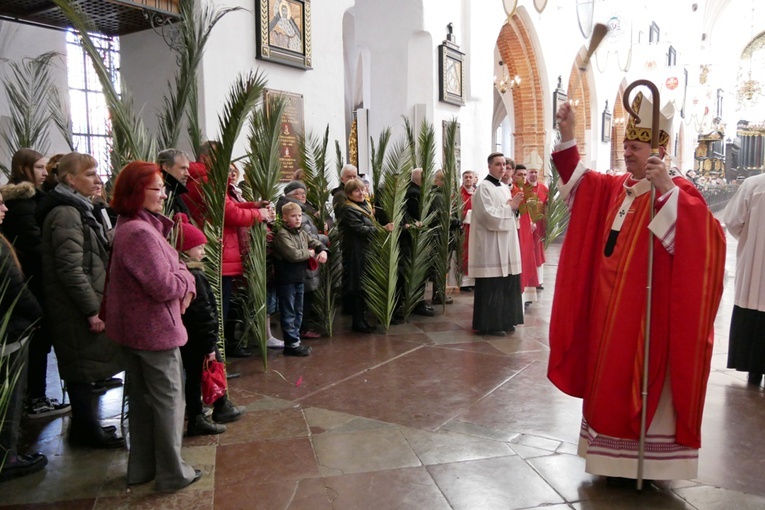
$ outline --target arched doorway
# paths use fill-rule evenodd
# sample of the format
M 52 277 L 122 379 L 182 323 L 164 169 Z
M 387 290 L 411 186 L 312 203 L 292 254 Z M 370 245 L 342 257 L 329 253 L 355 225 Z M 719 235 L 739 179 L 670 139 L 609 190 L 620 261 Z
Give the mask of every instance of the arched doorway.
M 506 66 L 510 76 L 518 75 L 521 79 L 520 85 L 512 90 L 513 103 L 512 114 L 514 129 L 513 159 L 518 162 L 522 162 L 533 152 L 544 154 L 544 148 L 547 122 L 544 113 L 544 97 L 541 78 L 537 65 L 537 56 L 529 34 L 529 29 L 524 21 L 516 12 L 501 29 L 497 41 L 497 46 L 500 57 Z

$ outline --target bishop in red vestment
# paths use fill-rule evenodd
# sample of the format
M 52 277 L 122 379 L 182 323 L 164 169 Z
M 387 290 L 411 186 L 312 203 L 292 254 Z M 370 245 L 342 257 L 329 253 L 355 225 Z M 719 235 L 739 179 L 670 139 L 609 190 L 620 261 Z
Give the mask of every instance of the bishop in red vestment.
M 650 156 L 651 120 L 650 102 L 639 93 L 632 104 L 643 122 L 636 124 L 634 118 L 628 123 L 624 143 L 627 175 L 611 176 L 588 170 L 581 164 L 574 136 L 575 113 L 567 102 L 556 112 L 562 140 L 552 157 L 561 177 L 561 192 L 570 207 L 571 218 L 560 258 L 551 318 L 548 378 L 563 392 L 584 399 L 579 454 L 586 458 L 586 472 L 613 477 L 637 478 L 638 441 L 640 432 L 649 229 L 654 235 L 653 290 L 647 408 L 647 431 L 644 478 L 657 480 L 695 478 L 697 471 L 698 450 L 701 440 L 701 421 L 713 344 L 713 323 L 721 297 L 725 250 L 724 233 L 695 187 L 663 163 L 671 123 L 664 119 L 659 157 Z M 650 185 L 656 187 L 655 219 L 650 221 Z

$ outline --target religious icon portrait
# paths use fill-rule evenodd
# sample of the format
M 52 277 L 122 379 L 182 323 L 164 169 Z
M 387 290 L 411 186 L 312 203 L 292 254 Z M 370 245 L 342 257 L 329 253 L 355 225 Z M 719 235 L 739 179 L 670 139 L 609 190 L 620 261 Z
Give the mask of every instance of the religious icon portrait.
M 303 33 L 301 28 L 302 22 L 302 3 L 287 0 L 269 0 L 272 16 L 269 21 L 269 45 L 296 52 L 302 52 L 303 48 Z
M 311 33 L 311 0 L 256 0 L 258 9 L 257 38 L 257 58 L 304 69 L 311 69 L 312 54 Z

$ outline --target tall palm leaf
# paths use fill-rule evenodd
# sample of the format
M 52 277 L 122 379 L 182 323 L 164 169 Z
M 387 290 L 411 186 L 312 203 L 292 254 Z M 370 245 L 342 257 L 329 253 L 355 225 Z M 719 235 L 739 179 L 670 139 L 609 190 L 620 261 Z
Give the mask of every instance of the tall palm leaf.
M 111 74 L 104 63 L 101 54 L 89 35 L 90 32 L 96 32 L 97 28 L 74 0 L 53 0 L 73 26 L 77 30 L 83 49 L 89 57 L 101 85 L 109 112 L 111 123 L 111 132 L 113 140 L 112 161 L 113 173 L 117 173 L 126 163 L 133 160 L 152 161 L 156 154 L 156 146 L 154 138 L 150 136 L 141 118 L 137 114 L 134 108 L 132 99 L 127 90 L 117 91 L 112 80 Z
M 214 26 L 228 13 L 243 9 L 239 7 L 225 8 L 217 8 L 208 3 L 203 3 L 199 12 L 194 8 L 195 0 L 180 0 L 179 4 L 181 17 L 183 21 L 177 25 L 179 30 L 181 42 L 177 49 L 177 59 L 179 66 L 174 78 L 174 83 L 168 83 L 168 93 L 163 99 L 163 105 L 158 115 L 159 119 L 158 145 L 163 148 L 177 147 L 180 136 L 183 117 L 187 109 L 189 99 L 196 93 L 197 71 L 200 62 L 207 42 Z
M 219 348 L 225 353 L 222 313 L 222 279 L 223 237 L 225 202 L 228 183 L 228 175 L 234 146 L 248 117 L 256 105 L 263 92 L 265 81 L 260 73 L 239 76 L 232 86 L 219 121 L 220 138 L 212 147 L 206 181 L 202 184 L 202 190 L 206 213 L 204 231 L 207 238 L 206 258 L 207 257 L 206 271 L 218 304 L 219 332 Z
M 436 213 L 432 209 L 435 148 L 435 134 L 432 126 L 423 121 L 420 127 L 419 133 L 416 138 L 410 122 L 405 118 L 406 138 L 409 152 L 415 165 L 422 169 L 421 192 L 419 206 L 419 224 L 410 221 L 409 233 L 411 240 L 411 253 L 404 259 L 402 273 L 404 285 L 403 308 L 404 319 L 408 317 L 420 301 L 424 300 L 425 285 L 432 268 L 433 234 L 432 223 Z
M 547 208 L 545 214 L 545 219 L 546 227 L 544 241 L 544 247 L 546 250 L 554 240 L 565 232 L 569 219 L 569 210 L 557 186 L 559 181 L 560 177 L 551 158 L 550 163 L 552 171 L 552 176 L 549 188 Z
M 336 164 L 336 170 L 338 182 L 340 182 L 340 176 L 342 169 L 344 165 L 344 159 L 342 153 L 341 147 L 339 141 L 335 140 Z
M 307 201 L 316 207 L 319 216 L 314 220 L 321 231 L 330 222 L 329 211 L 326 206 L 330 201 L 330 173 L 327 155 L 329 132 L 328 124 L 322 137 L 310 136 L 301 138 L 300 148 L 304 180 L 307 188 Z M 313 307 L 316 312 L 316 316 L 322 320 L 321 328 L 332 337 L 334 320 L 337 310 L 337 298 L 342 282 L 342 265 L 340 260 L 341 254 L 339 247 L 339 236 L 338 226 L 334 225 L 327 234 L 330 239 L 329 254 L 327 263 L 320 266 L 319 279 L 319 288 L 314 292 Z
M 201 147 L 203 143 L 201 125 L 199 113 L 199 103 L 198 84 L 195 79 L 190 85 L 190 94 L 188 99 L 186 111 L 187 125 L 187 131 L 193 154 L 196 160 L 199 158 Z
M 459 217 L 458 205 L 459 197 L 457 184 L 458 180 L 458 175 L 455 150 L 456 146 L 457 122 L 453 120 L 448 123 L 446 135 L 444 142 L 444 151 L 443 172 L 444 182 L 442 186 L 436 188 L 437 202 L 440 206 L 435 208 L 436 217 L 435 221 L 437 230 L 434 239 L 434 279 L 433 283 L 436 293 L 442 297 L 441 301 L 444 308 L 446 304 L 446 295 L 447 277 L 454 247 L 456 243 L 453 230 L 451 228 L 453 218 Z
M 376 202 L 383 211 L 386 218 L 397 226 L 391 233 L 381 228 L 372 235 L 362 283 L 368 309 L 387 330 L 390 326 L 395 311 L 401 298 L 398 294 L 401 226 L 404 220 L 405 196 L 411 177 L 411 160 L 408 147 L 401 143 L 395 146 L 389 154 L 378 152 L 375 159 L 382 163 L 384 157 L 386 164 L 380 166 L 379 170 L 382 182 L 376 190 Z M 380 147 L 387 147 L 387 142 L 380 144 Z
M 52 88 L 51 61 L 61 55 L 55 52 L 46 52 L 34 58 L 26 58 L 19 62 L 2 59 L 9 66 L 9 72 L 4 74 L 2 82 L 10 110 L 10 124 L 0 135 L 11 155 L 21 148 L 32 148 L 44 154 L 48 152 L 50 147 L 48 135 L 49 131 L 49 116 L 50 92 Z M 8 175 L 7 169 L 3 170 Z
M 391 136 L 391 130 L 388 126 L 380 133 L 377 148 L 375 145 L 373 138 L 370 138 L 372 173 L 372 189 L 375 194 L 380 187 L 387 149 Z
M 50 106 L 49 111 L 51 119 L 56 126 L 71 151 L 75 151 L 74 137 L 72 123 L 71 113 L 66 104 L 62 99 L 60 92 L 57 88 L 52 87 L 50 91 Z
M 281 172 L 279 157 L 279 135 L 282 117 L 288 101 L 284 96 L 270 96 L 267 102 L 255 111 L 251 119 L 250 132 L 248 136 L 249 150 L 245 167 L 245 176 L 250 200 L 266 200 L 272 202 L 276 200 Z M 267 311 L 267 269 L 269 265 L 267 247 L 268 230 L 265 224 L 259 224 L 250 230 L 250 244 L 245 263 L 246 269 L 244 275 L 247 282 L 246 291 L 245 321 L 248 334 L 252 334 L 260 349 L 265 370 L 267 367 L 268 316 Z

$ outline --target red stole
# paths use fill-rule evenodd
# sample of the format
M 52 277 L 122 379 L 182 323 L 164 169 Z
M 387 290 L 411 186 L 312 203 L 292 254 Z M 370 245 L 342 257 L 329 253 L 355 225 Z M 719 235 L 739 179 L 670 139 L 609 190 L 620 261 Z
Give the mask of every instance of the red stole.
M 606 258 L 603 252 L 613 219 L 625 195 L 623 184 L 628 176 L 609 176 L 590 171 L 581 180 L 577 188 L 570 222 L 561 254 L 551 317 L 548 377 L 561 391 L 584 399 L 584 417 L 598 433 L 635 440 L 639 439 L 648 245 L 649 193 L 636 198 L 621 229 L 613 254 Z M 721 297 L 725 250 L 724 234 L 698 191 L 683 178 L 672 181 L 680 188 L 673 256 L 668 253 L 658 239 L 654 240 L 653 292 L 648 400 L 648 426 L 654 415 L 667 371 L 671 374 L 674 407 L 677 414 L 676 442 L 696 449 L 700 446 L 701 420 L 713 345 L 713 323 Z M 579 159 L 578 150 L 574 147 L 552 155 L 564 183 L 570 178 Z
M 538 267 L 545 263 L 544 246 L 544 240 L 546 233 L 546 220 L 544 217 L 535 223 L 536 227 L 533 233 L 536 266 Z M 536 185 L 532 187 L 533 191 L 537 195 L 539 200 L 543 205 L 543 210 L 546 215 L 549 194 L 549 190 L 547 186 L 538 181 Z
M 470 224 L 464 224 L 463 260 L 462 263 L 462 271 L 464 275 L 468 275 L 468 253 Z M 463 184 L 460 188 L 460 193 L 463 203 L 462 218 L 463 222 L 467 214 L 472 208 L 472 193 L 466 190 Z

